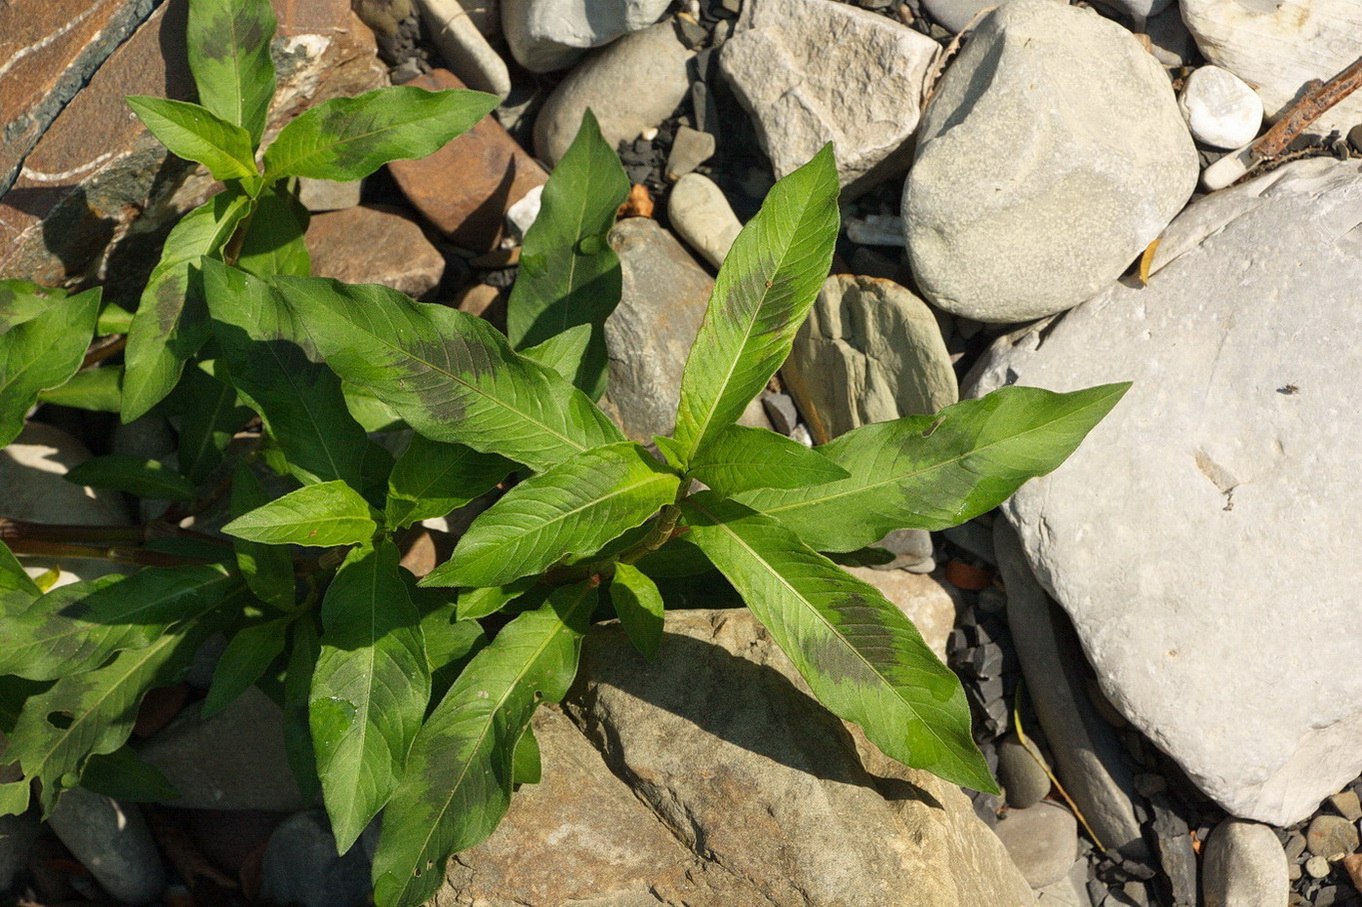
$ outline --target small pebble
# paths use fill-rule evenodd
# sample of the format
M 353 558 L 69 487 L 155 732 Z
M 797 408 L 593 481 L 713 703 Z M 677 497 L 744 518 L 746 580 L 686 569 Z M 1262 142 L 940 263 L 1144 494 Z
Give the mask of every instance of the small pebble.
M 700 165 L 712 157 L 716 149 L 716 139 L 712 134 L 681 125 L 676 134 L 666 165 L 666 176 L 668 180 L 674 181 L 693 171 Z
M 1204 144 L 1221 149 L 1234 149 L 1253 141 L 1263 121 L 1263 104 L 1256 92 L 1240 78 L 1227 70 L 1214 66 L 1204 66 L 1195 70 L 1187 79 L 1178 101 L 1193 137 Z
M 1320 856 L 1313 856 L 1305 863 L 1305 870 L 1312 878 L 1321 879 L 1327 876 L 1331 869 L 1327 859 Z
M 1246 145 L 1227 154 L 1203 170 L 1201 177 L 1201 186 L 1209 192 L 1228 187 L 1250 171 L 1254 165 L 1255 161 L 1251 145 Z
M 1330 797 L 1330 802 L 1346 820 L 1354 823 L 1362 819 L 1362 804 L 1357 793 L 1351 789 L 1346 789 L 1341 792 Z
M 1319 815 L 1310 824 L 1306 834 L 1307 845 L 1311 854 L 1318 857 L 1333 858 L 1354 853 L 1359 847 L 1359 833 L 1357 827 L 1349 820 L 1339 816 Z
M 1045 761 L 1036 744 L 1028 738 L 1024 744 L 1015 734 L 1009 734 L 998 741 L 998 777 L 1005 790 L 1008 805 L 1019 810 L 1036 804 L 1049 793 L 1052 783 L 1046 772 Z

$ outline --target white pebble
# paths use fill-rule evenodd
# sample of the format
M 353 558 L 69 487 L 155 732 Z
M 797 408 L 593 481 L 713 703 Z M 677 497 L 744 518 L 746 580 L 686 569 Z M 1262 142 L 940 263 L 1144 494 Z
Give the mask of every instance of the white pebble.
M 1255 162 L 1251 144 L 1227 154 L 1204 169 L 1201 176 L 1201 185 L 1209 193 L 1229 186 L 1252 169 Z
M 1251 142 L 1257 135 L 1263 120 L 1263 104 L 1256 92 L 1244 81 L 1229 71 L 1215 66 L 1204 66 L 1195 70 L 1187 79 L 1179 99 L 1179 106 L 1195 139 L 1209 146 L 1224 149 L 1234 149 Z
M 508 208 L 505 217 L 510 245 L 502 244 L 508 247 L 520 244 L 524 236 L 539 214 L 543 187 L 537 186 L 527 192 L 525 196 Z
M 644 129 L 640 134 L 640 138 L 647 142 L 653 141 L 659 133 L 659 129 L 653 125 Z
M 1306 871 L 1312 878 L 1321 879 L 1327 876 L 1330 872 L 1331 868 L 1327 859 L 1321 856 L 1312 856 L 1305 864 Z

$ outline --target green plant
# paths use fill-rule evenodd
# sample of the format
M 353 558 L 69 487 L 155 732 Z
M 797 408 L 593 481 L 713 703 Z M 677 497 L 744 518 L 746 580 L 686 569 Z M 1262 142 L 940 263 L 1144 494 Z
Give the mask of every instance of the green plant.
M 546 188 L 509 307 L 509 340 L 480 319 L 383 288 L 311 278 L 291 178 L 355 179 L 396 158 L 430 153 L 489 111 L 496 99 L 476 93 L 394 89 L 321 105 L 288 125 L 254 163 L 274 82 L 267 44 L 274 25 L 266 1 L 190 2 L 190 60 L 204 106 L 138 97 L 129 103 L 172 152 L 207 165 L 228 187 L 175 226 L 134 316 L 100 305 L 98 289 L 72 296 L 9 280 L 0 285 L 0 439 L 8 444 L 36 399 L 180 417 L 178 468 L 121 457 L 97 457 L 70 478 L 173 502 L 150 526 L 80 529 L 5 522 L 6 534 L 18 553 L 101 556 L 142 566 L 140 571 L 41 591 L 0 545 L 0 612 L 10 644 L 0 650 L 0 724 L 23 779 L 0 785 L 0 812 L 25 810 L 35 780 L 44 811 L 74 784 L 134 799 L 167 797 L 166 782 L 126 744 L 142 695 L 179 677 L 202 640 L 221 630 L 229 639 L 202 709 L 211 714 L 255 684 L 284 705 L 290 759 L 303 790 L 320 791 L 342 853 L 384 811 L 373 877 L 379 905 L 419 904 L 439 887 L 445 858 L 488 837 L 506 810 L 513 787 L 540 774 L 530 718 L 537 705 L 566 695 L 590 621 L 613 612 L 647 658 L 663 644 L 663 600 L 654 579 L 716 567 L 743 597 L 829 710 L 860 725 L 885 754 L 969 787 L 996 789 L 972 737 L 962 687 L 896 607 L 824 555 L 857 552 L 897 527 L 946 528 L 994 507 L 1028 478 L 1055 469 L 1125 392 L 1122 384 L 1063 394 L 1013 386 L 927 416 L 863 426 L 816 450 L 734 422 L 783 362 L 828 270 L 837 229 L 838 183 L 830 147 L 778 184 L 732 247 L 685 369 L 674 436 L 655 440 L 663 460 L 625 437 L 593 403 L 606 386 L 603 322 L 619 300 L 619 263 L 604 240 L 628 183 L 590 116 Z M 474 520 L 449 559 L 419 581 L 399 565 L 398 537 L 416 522 L 450 512 L 499 487 L 508 490 Z M 120 396 L 118 370 L 86 350 L 94 333 L 128 330 Z M 180 526 L 229 497 L 228 540 Z M 415 429 L 396 459 L 365 431 Z M 271 500 L 257 477 L 265 466 L 298 487 Z M 249 444 L 228 443 L 258 416 Z

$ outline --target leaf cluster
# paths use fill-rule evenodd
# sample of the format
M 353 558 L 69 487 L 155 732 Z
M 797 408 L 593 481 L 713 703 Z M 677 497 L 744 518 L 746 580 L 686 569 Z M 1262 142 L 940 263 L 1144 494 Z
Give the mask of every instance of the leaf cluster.
M 126 744 L 142 695 L 183 675 L 194 651 L 214 631 L 229 637 L 202 710 L 211 715 L 255 684 L 284 707 L 289 758 L 304 790 L 319 790 L 343 853 L 381 810 L 385 818 L 372 872 L 378 905 L 419 905 L 438 888 L 447 856 L 485 840 L 505 814 L 514 786 L 540 776 L 530 716 L 567 693 L 590 622 L 613 613 L 648 659 L 664 644 L 662 578 L 715 568 L 737 590 L 821 700 L 893 758 L 977 789 L 996 789 L 972 738 L 964 690 L 898 608 L 826 556 L 862 550 L 893 529 L 950 527 L 996 506 L 1028 478 L 1056 469 L 1125 392 L 1121 384 L 1062 394 L 1014 386 L 931 415 L 863 426 L 818 449 L 735 422 L 781 365 L 828 272 L 838 228 L 836 170 L 830 145 L 775 186 L 724 262 L 683 375 L 675 432 L 647 448 L 626 438 L 596 405 L 609 377 L 603 325 L 620 298 L 620 263 L 604 240 L 629 183 L 590 115 L 546 187 L 509 306 L 507 337 L 474 316 L 385 289 L 310 277 L 295 178 L 358 179 L 393 159 L 431 154 L 495 106 L 490 94 L 398 88 L 325 103 L 293 120 L 261 151 L 274 77 L 268 46 L 275 24 L 268 2 L 190 0 L 189 47 L 201 104 L 132 97 L 128 103 L 167 148 L 204 166 L 227 187 L 175 226 L 133 316 L 101 304 L 98 290 L 72 295 L 11 281 L 0 284 L 0 442 L 9 443 L 40 398 L 120 411 L 126 421 L 150 412 L 179 417 L 177 465 L 119 457 L 95 458 L 71 479 L 171 502 L 162 519 L 102 547 L 143 570 L 42 591 L 0 544 L 0 611 L 11 643 L 0 655 L 0 720 L 19 779 L 0 786 L 0 812 L 23 811 L 35 785 L 44 810 L 74 784 L 129 797 L 165 798 L 169 785 Z M 447 559 L 419 581 L 401 565 L 399 543 L 414 526 L 482 499 L 485 504 Z M 124 365 L 81 370 L 97 330 L 127 334 Z M 231 511 L 223 537 L 181 530 L 180 522 L 222 503 Z

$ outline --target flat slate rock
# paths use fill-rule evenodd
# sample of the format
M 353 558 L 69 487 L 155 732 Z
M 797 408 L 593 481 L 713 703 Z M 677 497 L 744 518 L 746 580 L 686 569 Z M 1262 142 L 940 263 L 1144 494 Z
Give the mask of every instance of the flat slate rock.
M 1023 486 L 1005 507 L 1037 576 L 1070 614 L 1107 697 L 1128 719 L 1178 762 L 1199 787 L 1232 814 L 1283 826 L 1302 820 L 1362 770 L 1362 674 L 1345 669 L 1362 643 L 1356 612 L 1362 565 L 1354 550 L 1362 487 L 1355 478 L 1362 409 L 1355 405 L 1357 375 L 1362 373 L 1362 311 L 1355 291 L 1362 281 L 1362 163 L 1320 159 L 1299 161 L 1193 204 L 1166 232 L 1148 287 L 1116 284 L 1044 330 L 997 343 L 979 364 L 970 394 L 1011 382 L 1066 391 L 1113 381 L 1134 381 L 1131 391 L 1060 469 Z

